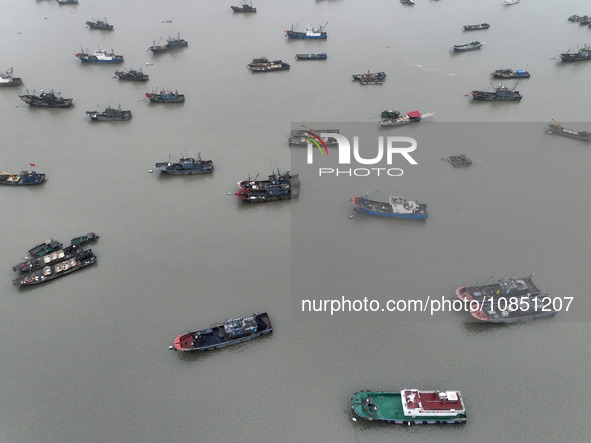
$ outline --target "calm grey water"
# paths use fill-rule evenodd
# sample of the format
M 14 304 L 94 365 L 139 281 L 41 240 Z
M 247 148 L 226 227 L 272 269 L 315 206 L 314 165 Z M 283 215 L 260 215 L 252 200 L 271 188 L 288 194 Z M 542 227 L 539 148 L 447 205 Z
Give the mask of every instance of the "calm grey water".
M 588 441 L 590 428 L 585 406 L 589 394 L 588 293 L 586 282 L 591 246 L 588 233 L 590 146 L 543 133 L 552 117 L 582 129 L 590 129 L 588 91 L 591 64 L 561 64 L 556 58 L 569 47 L 591 41 L 589 28 L 566 22 L 570 14 L 591 14 L 588 1 L 525 0 L 516 6 L 502 7 L 500 1 L 418 0 L 413 9 L 392 1 L 256 1 L 257 15 L 231 14 L 229 1 L 80 1 L 79 6 L 61 6 L 46 0 L 11 2 L 0 0 L 1 70 L 13 67 L 25 86 L 0 90 L 1 170 L 18 171 L 33 163 L 49 176 L 46 184 L 34 189 L 1 189 L 3 216 L 0 297 L 0 442 L 165 442 L 212 441 L 273 442 Z M 415 153 L 420 165 L 393 181 L 360 179 L 320 182 L 303 165 L 301 200 L 250 207 L 239 204 L 233 194 L 239 179 L 295 166 L 286 141 L 293 121 L 376 123 L 381 110 L 436 112 L 425 124 L 443 135 L 426 137 Z M 558 296 L 575 296 L 575 310 L 549 319 L 499 328 L 473 323 L 466 312 L 438 318 L 390 319 L 370 314 L 308 317 L 298 313 L 297 279 L 325 278 L 312 298 L 329 298 L 345 274 L 339 266 L 348 241 L 359 248 L 346 262 L 346 271 L 369 279 L 363 295 L 372 295 L 389 280 L 393 297 L 432 294 L 452 298 L 456 287 L 511 273 L 537 275 L 540 286 Z M 468 410 L 469 424 L 456 427 L 399 427 L 353 422 L 348 409 L 351 395 L 358 389 L 398 390 L 407 387 L 461 390 Z M 32 246 L 49 236 L 63 241 L 92 230 L 102 236 L 94 248 L 99 264 L 63 279 L 22 291 L 12 286 L 12 266 Z M 178 333 L 256 311 L 268 311 L 275 327 L 273 335 L 212 354 L 182 357 L 167 349 Z M 350 216 L 349 197 L 379 188 L 381 197 L 398 192 L 429 203 L 430 219 L 423 224 L 393 222 Z M 488 73 L 497 68 L 526 68 L 533 74 L 517 86 L 525 98 L 519 103 L 472 103 L 469 90 L 490 88 Z M 150 74 L 149 84 L 122 83 L 111 77 L 120 66 L 87 66 L 71 55 L 81 49 L 111 48 L 125 56 L 125 66 Z M 214 160 L 216 170 L 211 176 L 166 178 L 147 173 L 154 163 L 184 152 Z M 76 104 L 67 110 L 30 110 L 17 96 L 27 90 L 59 90 Z M 292 23 L 322 25 L 328 21 L 328 41 L 287 41 L 283 34 Z M 90 124 L 83 112 L 120 104 L 133 112 L 132 122 Z M 293 62 L 291 71 L 256 75 L 247 71 L 246 63 L 261 55 Z M 177 89 L 188 97 L 183 106 L 149 105 L 142 94 L 155 88 Z M 155 57 L 144 49 L 155 40 L 179 33 L 190 43 L 187 49 Z M 383 86 L 359 86 L 349 75 L 370 70 L 389 74 Z M 475 163 L 469 170 L 455 170 L 439 159 L 464 151 Z M 453 56 L 450 45 L 477 40 L 487 42 L 481 50 Z M 84 21 L 105 16 L 116 28 L 110 33 L 86 29 Z M 328 52 L 326 62 L 296 62 L 292 57 L 300 52 Z M 497 137 L 488 122 L 507 122 L 517 137 Z M 489 31 L 462 33 L 463 24 L 491 23 Z M 397 135 L 420 136 L 421 130 L 395 130 Z M 312 268 L 312 274 L 292 274 L 292 269 Z M 301 161 L 305 149 L 293 154 Z

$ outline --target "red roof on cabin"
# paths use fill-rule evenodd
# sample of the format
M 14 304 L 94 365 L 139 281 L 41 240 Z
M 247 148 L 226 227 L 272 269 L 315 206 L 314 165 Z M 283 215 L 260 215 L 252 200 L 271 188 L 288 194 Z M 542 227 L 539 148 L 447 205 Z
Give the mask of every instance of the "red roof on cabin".
M 412 118 L 421 117 L 421 115 L 419 111 L 411 111 L 413 112 L 409 112 L 407 115 Z

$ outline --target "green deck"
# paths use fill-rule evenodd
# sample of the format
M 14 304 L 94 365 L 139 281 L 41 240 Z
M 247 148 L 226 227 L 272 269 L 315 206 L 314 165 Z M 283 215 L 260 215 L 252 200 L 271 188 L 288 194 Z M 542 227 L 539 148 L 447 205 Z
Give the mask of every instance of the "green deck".
M 371 420 L 383 420 L 408 419 L 403 412 L 401 394 L 399 393 L 373 392 L 358 392 L 353 398 L 353 409 L 355 413 L 361 417 Z M 363 403 L 369 397 L 373 398 L 372 403 L 379 407 L 373 412 L 363 407 Z

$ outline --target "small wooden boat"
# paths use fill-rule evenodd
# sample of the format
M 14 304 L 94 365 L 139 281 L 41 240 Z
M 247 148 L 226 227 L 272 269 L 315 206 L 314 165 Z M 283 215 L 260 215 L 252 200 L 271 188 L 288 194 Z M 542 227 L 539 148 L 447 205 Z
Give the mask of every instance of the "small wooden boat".
M 477 49 L 480 49 L 485 42 L 474 41 L 469 43 L 460 45 L 453 45 L 452 48 L 454 52 L 464 52 Z
M 450 156 L 446 159 L 452 166 L 457 167 L 467 167 L 471 165 L 473 161 L 464 154 L 458 154 L 460 155 Z
M 483 24 L 471 25 L 467 25 L 463 26 L 464 30 L 467 31 L 479 30 L 486 29 L 487 29 L 491 26 L 487 23 L 481 23 Z

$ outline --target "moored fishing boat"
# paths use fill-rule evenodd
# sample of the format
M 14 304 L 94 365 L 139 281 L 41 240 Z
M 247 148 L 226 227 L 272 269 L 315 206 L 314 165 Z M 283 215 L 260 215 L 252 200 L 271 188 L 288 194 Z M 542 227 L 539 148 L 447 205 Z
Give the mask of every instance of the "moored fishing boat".
M 424 118 L 434 115 L 434 113 L 428 113 L 422 114 L 418 111 L 412 111 L 402 116 L 391 118 L 386 118 L 381 120 L 380 123 L 381 126 L 400 126 L 412 123 L 418 123 Z
M 11 268 L 15 271 L 19 271 L 22 269 L 27 269 L 29 261 L 35 260 L 55 251 L 61 250 L 63 246 L 61 242 L 49 238 L 40 244 L 28 250 L 28 255 L 20 262 Z
M 334 146 L 338 145 L 336 138 L 330 136 L 324 137 L 320 137 L 320 134 L 325 133 L 339 133 L 339 129 L 319 129 L 317 130 L 309 128 L 305 130 L 292 130 L 288 141 L 290 145 L 302 146 L 306 146 L 310 143 L 315 143 L 321 139 L 325 146 Z
M 250 203 L 259 203 L 283 200 L 287 200 L 298 197 L 299 193 L 299 174 L 291 174 L 289 177 L 289 181 L 283 181 L 277 184 L 269 183 L 261 186 L 241 188 L 236 192 L 236 196 L 242 201 Z
M 126 71 L 116 71 L 114 76 L 117 76 L 119 80 L 132 81 L 149 81 L 149 75 L 143 73 L 141 69 L 137 70 L 130 69 Z
M 188 42 L 180 37 L 180 32 L 176 38 L 169 37 L 166 41 L 166 45 L 156 45 L 154 40 L 153 45 L 148 47 L 147 50 L 151 51 L 153 54 L 157 54 L 169 51 L 175 49 L 183 48 L 188 46 Z
M 19 97 L 26 103 L 33 107 L 50 108 L 66 108 L 72 106 L 73 98 L 65 98 L 61 97 L 60 93 L 56 93 L 52 90 L 46 93 L 42 90 L 39 95 L 31 94 L 28 93 Z
M 462 52 L 474 50 L 476 49 L 480 49 L 485 42 L 474 41 L 466 44 L 456 45 L 452 45 L 452 50 L 455 52 Z
M 52 265 L 65 260 L 74 255 L 81 250 L 81 245 L 72 245 L 62 249 L 51 252 L 41 257 L 28 259 L 16 265 L 11 268 L 15 271 L 22 273 L 29 273 L 42 268 L 42 267 Z
M 253 72 L 266 72 L 286 70 L 290 70 L 290 65 L 280 60 L 270 61 L 264 57 L 260 59 L 255 59 L 248 65 L 249 69 Z
M 506 69 L 498 69 L 491 73 L 491 76 L 495 78 L 530 78 L 530 73 L 525 70 L 518 70 L 514 71 L 511 67 Z
M 93 121 L 124 121 L 132 119 L 132 114 L 130 110 L 122 110 L 120 104 L 118 108 L 113 108 L 109 106 L 102 111 L 87 111 L 85 115 L 89 117 Z
M 391 196 L 388 202 L 381 202 L 373 200 L 367 196 L 359 196 L 353 197 L 349 200 L 356 210 L 371 215 L 397 218 L 426 220 L 428 216 L 426 204 L 419 203 L 418 201 L 407 201 L 404 197 L 398 196 Z
M 324 30 L 328 22 L 323 26 L 318 27 L 320 28 L 315 28 L 309 25 L 306 26 L 304 32 L 295 31 L 293 24 L 291 29 L 285 31 L 287 37 L 297 39 L 327 39 L 327 34 Z
M 586 44 L 581 48 L 575 52 L 571 52 L 570 49 L 565 53 L 560 54 L 561 60 L 564 62 L 573 62 L 580 61 L 591 60 L 591 46 Z
M 319 53 L 315 54 L 296 54 L 295 57 L 298 60 L 326 60 L 327 58 L 327 54 L 325 53 Z
M 363 78 L 370 79 L 381 80 L 383 81 L 386 77 L 386 76 L 385 72 L 380 72 L 372 73 L 368 71 L 368 73 L 366 74 L 353 74 L 351 78 L 355 81 L 359 81 Z
M 471 165 L 473 161 L 464 154 L 459 154 L 459 155 L 447 157 L 447 161 L 455 167 L 467 167 Z
M 171 160 L 169 155 L 169 162 L 159 162 L 154 164 L 154 169 L 162 173 L 172 175 L 187 175 L 211 173 L 214 169 L 213 162 L 212 160 L 202 160 L 199 152 L 197 159 L 181 156 L 176 163 Z
M 169 91 L 162 90 L 159 92 L 155 91 L 151 93 L 145 93 L 145 97 L 150 99 L 150 102 L 155 103 L 182 103 L 186 100 L 184 94 L 179 94 L 178 91 L 173 92 Z
M 553 119 L 552 120 L 557 124 L 550 124 L 548 133 L 553 133 L 586 141 L 591 141 L 591 132 L 585 131 L 579 131 L 566 128 L 562 127 L 560 123 Z
M 216 350 L 228 346 L 251 340 L 264 335 L 270 334 L 273 330 L 269 317 L 267 313 L 255 313 L 248 317 L 231 319 L 219 324 L 211 324 L 208 328 L 183 333 L 176 337 L 174 345 L 169 348 L 183 352 L 203 351 Z
M 480 30 L 487 29 L 491 26 L 487 23 L 481 23 L 483 24 L 471 25 L 464 25 L 463 28 L 466 31 Z
M 0 87 L 5 86 L 20 86 L 22 83 L 22 79 L 17 77 L 13 77 L 13 69 L 12 67 L 9 69 L 4 73 L 0 73 Z
M 106 30 L 113 30 L 114 26 L 108 23 L 106 18 L 105 17 L 104 21 L 98 19 L 94 21 L 86 21 L 86 25 L 91 29 Z
M 242 189 L 261 190 L 270 185 L 274 185 L 278 186 L 287 183 L 291 183 L 294 176 L 290 175 L 290 171 L 282 172 L 278 170 L 269 175 L 267 180 L 257 180 L 258 174 L 254 179 L 250 179 L 242 180 L 237 183 L 237 186 Z
M 509 277 L 500 280 L 496 283 L 471 286 L 463 286 L 456 289 L 456 296 L 469 306 L 471 315 L 478 320 L 487 322 L 500 324 L 520 322 L 553 315 L 557 313 L 552 299 L 548 293 L 542 293 L 532 281 L 532 275 L 525 277 Z
M 25 286 L 39 284 L 58 278 L 84 268 L 93 264 L 97 261 L 91 249 L 87 250 L 82 250 L 78 252 L 73 256 L 67 257 L 55 264 L 45 266 L 41 269 L 23 275 L 13 280 L 13 285 L 20 286 Z
M 45 179 L 45 174 L 30 170 L 28 171 L 23 170 L 18 174 L 14 174 L 6 172 L 0 172 L 0 185 L 19 186 L 31 185 L 35 185 L 43 183 Z
M 352 396 L 352 410 L 356 416 L 371 421 L 382 421 L 391 423 L 408 425 L 415 424 L 445 424 L 449 423 L 462 424 L 467 422 L 467 414 L 460 391 L 432 391 L 413 389 L 404 389 L 399 392 L 367 391 L 359 391 Z
M 253 6 L 251 1 L 250 4 L 243 2 L 242 2 L 240 6 L 231 6 L 231 8 L 233 12 L 247 13 L 256 13 L 256 8 L 254 7 Z
M 83 62 L 88 63 L 95 63 L 110 64 L 119 63 L 123 62 L 123 55 L 116 55 L 113 51 L 109 52 L 99 49 L 92 54 L 90 54 L 83 52 L 74 53 L 73 55 L 78 58 Z
M 475 90 L 471 91 L 474 100 L 487 101 L 519 101 L 522 99 L 522 95 L 516 90 L 517 83 L 512 90 L 511 89 L 501 84 L 500 83 L 498 87 L 494 88 L 494 92 L 491 92 Z

